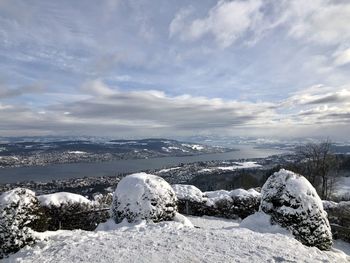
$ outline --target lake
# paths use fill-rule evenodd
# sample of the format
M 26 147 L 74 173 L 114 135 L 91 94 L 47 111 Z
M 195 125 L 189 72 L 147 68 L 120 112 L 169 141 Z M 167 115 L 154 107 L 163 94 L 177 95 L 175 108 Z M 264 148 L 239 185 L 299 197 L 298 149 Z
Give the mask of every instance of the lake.
M 175 166 L 181 163 L 191 163 L 200 161 L 225 160 L 252 158 L 263 158 L 272 155 L 284 153 L 286 151 L 274 149 L 267 149 L 255 148 L 251 145 L 239 145 L 234 147 L 239 150 L 225 153 L 206 154 L 193 156 L 175 157 L 168 157 L 145 159 L 116 160 L 107 162 L 89 163 L 54 164 L 45 166 L 38 166 L 11 168 L 4 168 L 0 169 L 0 183 L 11 183 L 25 181 L 39 181 L 44 182 L 56 179 L 74 178 L 85 177 L 112 176 L 121 173 L 129 173 L 152 169 L 159 169 L 168 166 Z

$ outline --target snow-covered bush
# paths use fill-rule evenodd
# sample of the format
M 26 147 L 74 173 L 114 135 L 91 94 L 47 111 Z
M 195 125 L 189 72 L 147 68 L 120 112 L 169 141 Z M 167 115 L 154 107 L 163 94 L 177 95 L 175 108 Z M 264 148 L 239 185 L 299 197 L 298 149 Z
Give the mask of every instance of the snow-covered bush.
M 0 244 L 1 242 L 0 251 L 0 258 L 2 258 L 9 254 L 17 252 L 22 247 L 35 243 L 36 239 L 34 231 L 44 231 L 46 228 L 46 219 L 34 192 L 30 190 L 22 188 L 16 188 L 0 195 Z
M 178 209 L 180 213 L 184 213 L 184 214 L 200 216 L 205 215 L 205 205 L 207 201 L 207 198 L 201 190 L 196 187 L 192 185 L 174 184 L 176 185 L 172 185 L 178 200 L 177 205 L 178 203 Z
M 330 201 L 323 201 L 323 207 L 327 213 L 329 222 L 332 224 L 332 230 L 333 238 L 336 239 L 342 239 L 348 242 L 350 242 L 350 201 L 343 201 L 338 203 Z
M 330 249 L 332 245 L 332 236 L 330 226 L 327 218 L 327 214 L 323 209 L 322 202 L 314 188 L 307 179 L 302 176 L 286 170 L 282 169 L 280 171 L 273 174 L 266 182 L 262 188 L 262 193 L 260 210 L 270 215 L 272 221 L 291 231 L 295 238 L 305 245 L 318 247 L 319 249 L 326 250 Z
M 174 191 L 170 185 L 162 178 L 154 175 L 143 173 L 137 173 L 124 177 L 118 184 L 113 197 L 112 212 L 112 216 L 116 223 L 120 223 L 123 219 L 127 219 L 128 222 L 134 222 L 144 220 L 156 222 L 169 220 L 173 219 L 177 211 L 177 204 L 176 206 L 177 199 Z
M 244 218 L 250 215 L 255 213 L 259 208 L 260 202 L 260 193 L 253 189 L 246 190 L 242 189 L 234 189 L 236 190 L 228 191 L 222 190 L 207 192 L 204 193 L 208 198 L 206 205 L 208 206 L 209 214 L 216 216 L 222 216 L 228 218 Z
M 37 196 L 45 212 L 49 219 L 49 230 L 54 231 L 60 229 L 71 230 L 75 229 L 94 230 L 98 224 L 107 220 L 109 216 L 108 211 L 100 211 L 101 205 L 97 202 L 93 202 L 80 195 L 66 192 L 57 192 L 59 193 Z
M 190 185 L 173 185 L 173 187 L 178 199 L 178 204 L 179 212 L 181 213 L 199 216 L 206 215 L 230 218 L 244 218 L 258 211 L 260 203 L 260 193 L 253 189 L 246 190 L 242 189 L 237 189 L 230 191 L 222 190 L 206 192 L 202 192 L 194 186 Z

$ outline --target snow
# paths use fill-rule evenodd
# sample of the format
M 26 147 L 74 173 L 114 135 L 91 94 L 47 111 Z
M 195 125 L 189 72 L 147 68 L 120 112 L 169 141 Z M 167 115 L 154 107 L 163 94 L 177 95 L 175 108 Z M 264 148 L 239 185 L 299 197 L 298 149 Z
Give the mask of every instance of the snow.
M 185 216 L 179 213 L 176 213 L 173 220 L 175 222 L 177 222 L 183 225 L 183 226 L 193 228 L 194 226 L 190 220 Z
M 194 144 L 181 144 L 182 146 L 193 149 L 194 150 L 200 151 L 204 149 L 204 147 L 200 145 Z
M 157 172 L 159 173 L 165 173 L 171 171 L 180 169 L 182 167 L 171 167 L 173 168 L 162 169 Z
M 242 169 L 257 168 L 262 167 L 261 165 L 255 162 L 250 161 L 248 162 L 235 162 L 234 165 L 228 166 L 223 166 L 208 168 L 203 169 L 198 172 L 209 172 L 217 170 L 230 171 L 239 170 L 237 169 Z
M 45 195 L 41 195 L 37 197 L 40 202 L 42 206 L 60 206 L 61 204 L 74 203 L 85 203 L 87 204 L 92 202 L 83 196 L 77 194 L 65 192 L 59 192 L 57 193 L 49 194 Z
M 3 193 L 0 196 L 0 205 L 5 205 L 11 203 L 16 203 L 20 201 L 21 201 L 25 204 L 28 204 L 32 202 L 32 196 L 35 196 L 35 193 L 32 191 L 28 189 L 25 189 L 26 195 L 19 195 L 18 192 L 19 190 L 20 192 L 21 188 L 15 188 L 11 190 Z
M 260 193 L 253 189 L 246 190 L 244 189 L 236 189 L 231 191 L 221 190 L 204 192 L 204 195 L 208 198 L 207 201 L 207 205 L 214 205 L 219 201 L 225 199 L 229 201 L 232 201 L 232 197 L 244 198 L 252 196 L 253 197 L 257 197 L 261 195 Z
M 247 217 L 241 221 L 240 226 L 241 227 L 249 229 L 256 232 L 263 233 L 276 233 L 288 235 L 290 233 L 285 229 L 276 224 L 271 224 L 271 216 L 263 212 L 257 212 Z
M 172 187 L 174 190 L 178 199 L 183 200 L 188 200 L 194 202 L 199 202 L 199 203 L 203 202 L 203 194 L 200 189 L 192 185 L 188 185 L 174 184 L 176 185 L 172 185 Z
M 350 257 L 340 250 L 322 251 L 316 248 L 306 247 L 288 235 L 267 233 L 259 233 L 239 226 L 238 221 L 208 217 L 187 217 L 197 228 L 187 227 L 180 223 L 171 221 L 158 223 L 147 223 L 143 220 L 137 224 L 130 224 L 125 221 L 108 230 L 89 232 L 80 230 L 49 232 L 41 234 L 48 241 L 41 241 L 35 247 L 22 249 L 21 251 L 7 259 L 3 262 L 97 262 L 175 262 L 298 262 L 349 262 Z M 343 243 L 336 247 L 349 252 L 349 245 Z
M 222 170 L 232 170 L 243 169 L 252 168 L 261 167 L 261 165 L 256 163 L 257 162 L 243 162 L 239 163 L 234 163 L 237 165 L 229 166 L 217 167 L 217 169 Z
M 87 152 L 81 151 L 68 151 L 69 154 L 87 154 Z

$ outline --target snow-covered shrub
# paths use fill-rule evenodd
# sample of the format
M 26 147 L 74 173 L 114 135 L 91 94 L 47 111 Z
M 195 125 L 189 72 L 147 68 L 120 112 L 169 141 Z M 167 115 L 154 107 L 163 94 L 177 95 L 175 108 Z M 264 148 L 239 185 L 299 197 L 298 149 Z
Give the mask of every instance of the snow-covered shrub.
M 190 185 L 173 185 L 173 188 L 177 196 L 179 212 L 181 213 L 199 216 L 206 215 L 230 218 L 244 218 L 258 211 L 260 203 L 260 193 L 253 189 L 246 190 L 242 189 L 237 189 L 230 191 L 222 190 L 206 192 L 202 192 L 194 186 Z
M 338 203 L 330 201 L 323 201 L 323 207 L 327 213 L 329 222 L 332 224 L 332 230 L 333 238 L 336 239 L 342 239 L 348 242 L 350 242 L 350 201 L 343 201 Z
M 137 173 L 124 177 L 118 184 L 113 197 L 112 212 L 112 216 L 116 223 L 120 223 L 123 219 L 127 219 L 128 222 L 134 222 L 144 220 L 156 222 L 169 220 L 173 219 L 177 211 L 177 204 L 176 206 L 177 199 L 174 191 L 170 185 L 162 178 L 154 175 L 143 173 Z
M 49 219 L 49 230 L 54 231 L 60 229 L 71 230 L 75 229 L 94 230 L 98 224 L 107 220 L 109 216 L 108 210 L 100 211 L 100 204 L 97 202 L 93 202 L 80 195 L 66 192 L 57 192 L 59 193 L 37 196 L 45 212 Z
M 97 194 L 93 196 L 93 198 L 96 204 L 97 204 L 102 208 L 106 208 L 111 207 L 113 200 L 113 193 L 108 193 L 106 194 Z
M 330 226 L 327 218 L 327 214 L 323 209 L 322 202 L 314 188 L 307 179 L 302 176 L 286 170 L 282 169 L 280 171 L 273 174 L 266 182 L 262 188 L 262 193 L 260 210 L 270 215 L 272 221 L 291 231 L 295 238 L 305 245 L 318 247 L 319 249 L 326 250 L 330 249 L 332 245 L 332 236 Z
M 174 184 L 176 185 L 172 185 L 178 200 L 177 205 L 178 203 L 178 209 L 180 213 L 184 213 L 184 214 L 200 216 L 205 215 L 205 205 L 207 201 L 207 198 L 201 190 L 196 187 L 192 185 Z
M 16 188 L 0 195 L 0 244 L 1 242 L 0 251 L 0 258 L 4 257 L 9 254 L 17 252 L 22 247 L 35 243 L 36 239 L 34 231 L 44 231 L 46 228 L 46 219 L 34 192 L 30 190 L 22 188 Z
M 230 191 L 222 190 L 207 192 L 203 193 L 208 197 L 206 205 L 207 207 L 207 214 L 215 216 L 220 216 L 228 218 L 244 218 L 250 215 L 255 213 L 259 208 L 260 202 L 260 193 L 253 189 L 246 190 L 242 189 L 237 189 Z

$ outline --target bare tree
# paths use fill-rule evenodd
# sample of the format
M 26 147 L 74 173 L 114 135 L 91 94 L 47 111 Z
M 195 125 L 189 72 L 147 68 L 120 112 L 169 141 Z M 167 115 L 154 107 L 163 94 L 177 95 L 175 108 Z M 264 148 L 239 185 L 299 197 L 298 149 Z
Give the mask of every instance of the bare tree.
M 298 147 L 296 152 L 299 159 L 299 163 L 296 167 L 299 173 L 303 174 L 317 190 L 321 198 L 325 199 L 329 198 L 332 193 L 336 178 L 337 174 L 338 167 L 338 163 L 336 155 L 332 153 L 331 148 L 332 142 L 328 139 L 320 143 L 309 143 L 305 145 Z

